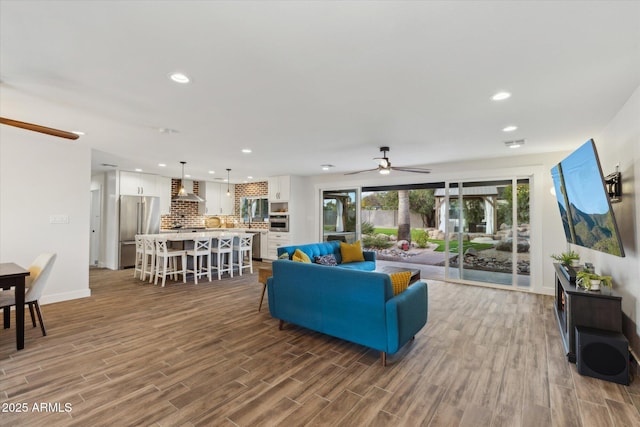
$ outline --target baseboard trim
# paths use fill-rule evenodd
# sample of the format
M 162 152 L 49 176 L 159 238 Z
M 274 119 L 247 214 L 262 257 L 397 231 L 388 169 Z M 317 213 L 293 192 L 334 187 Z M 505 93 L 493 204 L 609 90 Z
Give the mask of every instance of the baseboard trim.
M 59 302 L 77 299 L 89 297 L 91 296 L 91 289 L 88 288 L 86 289 L 70 292 L 54 294 L 47 295 L 43 295 L 39 301 L 41 305 L 49 304 Z

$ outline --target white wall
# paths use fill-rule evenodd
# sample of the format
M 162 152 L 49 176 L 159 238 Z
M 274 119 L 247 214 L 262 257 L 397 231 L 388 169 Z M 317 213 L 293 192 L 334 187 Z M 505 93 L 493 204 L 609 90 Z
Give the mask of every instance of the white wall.
M 47 303 L 90 296 L 88 279 L 90 210 L 90 173 L 91 157 L 89 148 L 83 146 L 81 139 L 73 142 L 68 140 L 2 125 L 0 129 L 0 262 L 14 262 L 27 268 L 38 254 L 45 252 L 57 252 L 57 258 L 40 303 Z M 50 224 L 51 215 L 68 216 L 68 224 Z
M 617 163 L 622 174 L 622 201 L 612 205 L 622 239 L 625 257 L 618 257 L 572 245 L 572 248 L 580 253 L 582 261 L 589 261 L 593 263 L 597 273 L 612 276 L 614 289 L 623 296 L 622 307 L 625 314 L 625 334 L 630 340 L 636 352 L 640 355 L 640 327 L 637 322 L 640 311 L 640 197 L 638 193 L 640 189 L 640 87 L 638 87 L 624 106 L 599 135 L 595 135 L 594 138 L 604 175 L 614 172 Z

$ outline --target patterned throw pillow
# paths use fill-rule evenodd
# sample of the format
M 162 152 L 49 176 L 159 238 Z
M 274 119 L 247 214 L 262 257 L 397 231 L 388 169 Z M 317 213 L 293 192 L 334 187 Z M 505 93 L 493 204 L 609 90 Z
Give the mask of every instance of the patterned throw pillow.
M 296 249 L 293 255 L 292 256 L 292 260 L 295 261 L 300 262 L 311 263 L 311 260 L 308 255 L 299 249 Z
M 286 260 L 290 259 L 289 256 L 290 255 L 286 252 L 284 252 L 277 258 L 280 259 L 288 259 Z
M 401 272 L 395 273 L 390 274 L 391 281 L 394 293 L 395 296 L 407 289 L 411 277 L 411 273 L 412 272 L 408 271 Z
M 349 244 L 340 241 L 340 246 L 342 261 L 342 263 L 356 262 L 360 262 L 364 261 L 363 251 L 359 240 L 354 243 Z
M 314 262 L 318 264 L 330 266 L 337 266 L 337 261 L 334 255 L 335 254 L 326 254 L 328 255 L 319 256 L 315 256 L 314 258 Z

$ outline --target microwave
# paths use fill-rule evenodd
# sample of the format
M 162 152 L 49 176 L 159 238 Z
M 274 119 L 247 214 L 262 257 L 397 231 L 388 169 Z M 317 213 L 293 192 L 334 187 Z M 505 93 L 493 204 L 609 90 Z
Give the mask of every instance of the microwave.
M 269 215 L 269 231 L 284 232 L 289 232 L 289 215 Z

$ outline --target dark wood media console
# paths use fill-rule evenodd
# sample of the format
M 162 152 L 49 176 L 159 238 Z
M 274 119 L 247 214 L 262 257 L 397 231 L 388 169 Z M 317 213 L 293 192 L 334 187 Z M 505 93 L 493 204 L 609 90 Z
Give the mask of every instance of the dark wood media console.
M 563 272 L 563 268 L 560 264 L 554 263 L 556 283 L 554 309 L 567 358 L 571 363 L 576 363 L 576 350 L 575 327 L 580 326 L 621 333 L 622 329 L 622 323 L 621 296 L 609 288 L 602 286 L 600 291 L 588 291 L 572 284 Z

